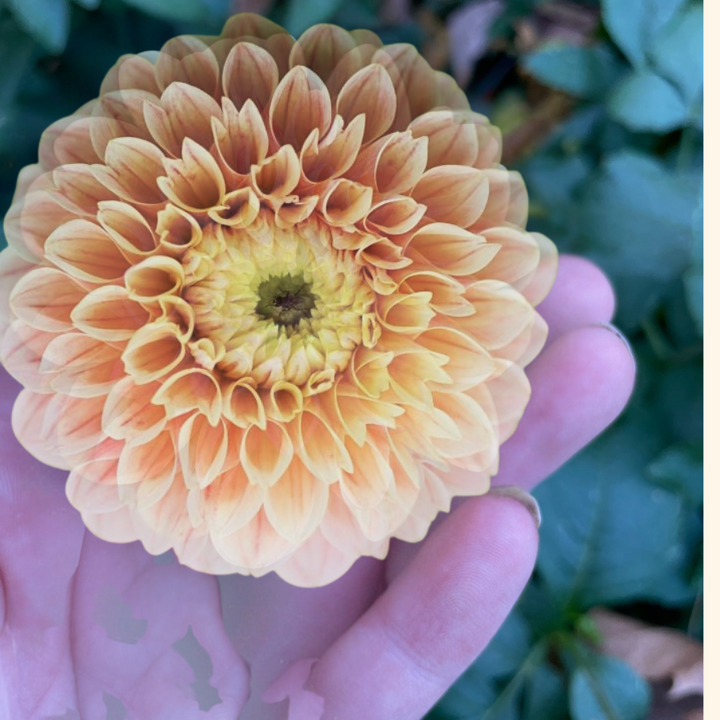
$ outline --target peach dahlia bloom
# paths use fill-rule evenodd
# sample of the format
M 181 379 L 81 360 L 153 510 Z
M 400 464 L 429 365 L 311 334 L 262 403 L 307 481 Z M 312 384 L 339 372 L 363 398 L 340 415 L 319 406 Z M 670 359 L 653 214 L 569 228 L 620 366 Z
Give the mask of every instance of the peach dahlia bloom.
M 204 572 L 261 575 L 273 570 L 290 582 L 311 587 L 333 581 L 362 554 L 384 558 L 391 536 L 417 542 L 453 496 L 484 493 L 497 466 L 499 446 L 515 429 L 531 392 L 523 369 L 545 342 L 546 326 L 533 308 L 549 291 L 556 269 L 555 247 L 543 236 L 526 232 L 527 198 L 521 178 L 500 165 L 501 138 L 485 117 L 473 112 L 452 78 L 431 68 L 409 44 L 383 46 L 375 34 L 320 24 L 296 39 L 258 15 L 240 15 L 229 19 L 220 37 L 175 37 L 157 53 L 123 56 L 106 77 L 99 96 L 43 133 L 38 164 L 23 169 L 5 227 L 9 248 L 0 253 L 2 363 L 24 386 L 13 409 L 13 430 L 27 449 L 45 463 L 70 470 L 66 493 L 91 532 L 113 543 L 140 540 L 151 554 L 173 549 L 182 563 Z

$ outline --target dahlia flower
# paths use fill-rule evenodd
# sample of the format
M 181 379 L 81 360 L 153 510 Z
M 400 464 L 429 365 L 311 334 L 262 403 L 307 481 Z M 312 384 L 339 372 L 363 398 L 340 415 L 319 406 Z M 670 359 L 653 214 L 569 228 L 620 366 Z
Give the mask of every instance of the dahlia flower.
M 104 78 L 99 97 L 44 131 L 37 163 L 22 170 L 5 226 L 9 247 L 0 254 L 2 364 L 24 386 L 13 409 L 13 430 L 28 451 L 47 464 L 70 470 L 66 494 L 92 532 L 113 543 L 140 540 L 151 554 L 173 549 L 182 563 L 208 573 L 278 574 L 293 584 L 315 586 L 337 579 L 361 555 L 385 557 L 391 537 L 418 542 L 453 496 L 484 493 L 498 467 L 498 447 L 515 429 L 531 392 L 523 369 L 545 342 L 546 327 L 534 308 L 553 284 L 556 249 L 544 236 L 526 232 L 527 196 L 520 176 L 500 165 L 501 137 L 484 116 L 471 111 L 465 96 L 449 76 L 433 70 L 409 44 L 383 46 L 375 34 L 319 24 L 296 39 L 262 17 L 244 14 L 229 19 L 220 37 L 178 36 L 157 52 L 123 56 Z

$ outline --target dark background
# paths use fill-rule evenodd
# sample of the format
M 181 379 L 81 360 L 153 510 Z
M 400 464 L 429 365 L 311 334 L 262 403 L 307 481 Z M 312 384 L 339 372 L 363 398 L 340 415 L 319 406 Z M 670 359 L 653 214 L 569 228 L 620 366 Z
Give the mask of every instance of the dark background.
M 617 324 L 631 340 L 639 368 L 634 398 L 619 422 L 536 491 L 544 516 L 537 569 L 523 598 L 489 648 L 429 715 L 430 719 L 519 720 L 696 720 L 702 692 L 687 659 L 701 656 L 703 559 L 702 542 L 702 155 L 703 139 L 702 4 L 691 0 L 481 0 L 477 2 L 425 0 L 0 0 L 0 209 L 9 207 L 19 169 L 36 161 L 39 136 L 48 125 L 97 95 L 103 75 L 121 54 L 156 49 L 177 33 L 218 33 L 227 15 L 247 10 L 266 14 L 296 35 L 315 22 L 332 21 L 347 28 L 368 27 L 386 41 L 415 43 L 434 67 L 451 72 L 467 92 L 474 109 L 489 116 L 505 135 L 504 163 L 523 172 L 531 195 L 529 228 L 547 233 L 562 250 L 593 258 L 611 276 L 618 294 Z M 634 658 L 615 645 L 628 631 L 613 631 L 599 605 L 646 624 L 677 629 L 656 648 L 652 630 L 638 623 Z M 671 659 L 665 672 L 651 666 L 659 655 Z

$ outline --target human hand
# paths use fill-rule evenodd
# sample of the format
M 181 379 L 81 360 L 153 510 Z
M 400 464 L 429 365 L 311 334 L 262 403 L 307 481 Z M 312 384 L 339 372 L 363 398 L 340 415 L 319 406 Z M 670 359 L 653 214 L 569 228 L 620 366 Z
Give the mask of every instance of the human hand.
M 64 497 L 64 473 L 39 464 L 17 444 L 10 428 L 10 408 L 18 388 L 4 373 L 0 382 L 0 489 L 2 493 L 0 563 L 5 603 L 0 645 L 0 708 L 6 717 L 20 720 L 120 718 L 136 720 L 209 718 L 235 720 L 242 706 L 242 718 L 273 720 L 289 717 L 286 703 L 266 704 L 291 692 L 291 720 L 316 720 L 324 703 L 323 718 L 415 720 L 424 714 L 491 639 L 516 600 L 533 568 L 538 535 L 528 511 L 514 499 L 491 495 L 458 501 L 451 514 L 437 521 L 425 542 L 412 545 L 395 542 L 385 562 L 364 558 L 332 586 L 310 589 L 292 587 L 272 575 L 260 579 L 237 576 L 214 578 L 175 564 L 160 565 L 137 543 L 116 546 L 91 536 Z M 634 364 L 624 342 L 610 329 L 600 326 L 613 316 L 613 293 L 603 276 L 585 260 L 564 257 L 554 289 L 539 309 L 551 328 L 548 346 L 528 370 L 534 394 L 516 433 L 501 449 L 501 471 L 493 483 L 531 488 L 607 426 L 623 408 L 633 386 Z M 295 662 L 319 657 L 302 689 L 310 663 Z

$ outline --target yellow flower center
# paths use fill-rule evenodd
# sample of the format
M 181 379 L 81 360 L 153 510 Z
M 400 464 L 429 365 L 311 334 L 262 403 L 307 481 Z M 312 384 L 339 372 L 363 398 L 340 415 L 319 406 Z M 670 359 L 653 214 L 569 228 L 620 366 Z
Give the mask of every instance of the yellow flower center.
M 263 211 L 249 227 L 206 226 L 201 241 L 186 252 L 182 260 L 186 275 L 184 297 L 194 309 L 195 323 L 193 353 L 202 364 L 213 364 L 229 378 L 251 377 L 259 387 L 269 388 L 279 381 L 290 382 L 311 394 L 330 386 L 336 374 L 345 370 L 355 348 L 363 342 L 363 324 L 373 312 L 374 294 L 364 281 L 360 268 L 349 252 L 333 247 L 333 231 L 320 220 L 313 218 L 287 229 L 276 227 L 270 211 Z

